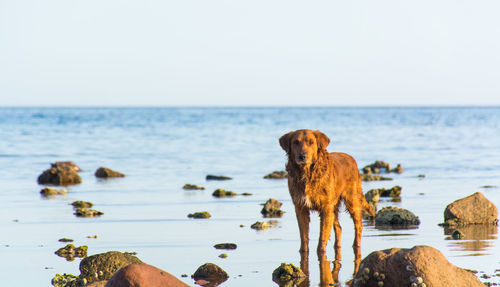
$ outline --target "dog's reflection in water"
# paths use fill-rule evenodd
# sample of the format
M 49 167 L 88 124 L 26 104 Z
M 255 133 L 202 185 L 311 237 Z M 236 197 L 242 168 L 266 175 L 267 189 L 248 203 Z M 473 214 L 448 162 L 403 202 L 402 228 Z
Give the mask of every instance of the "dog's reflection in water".
M 320 286 L 322 287 L 341 286 L 338 278 L 341 265 L 340 261 L 336 260 L 332 262 L 327 260 L 326 255 L 322 255 L 318 260 L 320 272 Z M 302 270 L 308 277 L 297 286 L 301 287 L 310 287 L 309 272 L 309 258 L 307 253 L 301 253 L 301 261 L 300 265 Z

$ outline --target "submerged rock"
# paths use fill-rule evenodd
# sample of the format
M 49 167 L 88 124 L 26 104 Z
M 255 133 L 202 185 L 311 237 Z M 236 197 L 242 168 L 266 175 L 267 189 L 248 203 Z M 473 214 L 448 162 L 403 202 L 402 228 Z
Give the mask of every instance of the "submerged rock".
M 212 194 L 212 196 L 217 197 L 230 197 L 238 195 L 238 194 L 232 191 L 222 189 L 218 188 L 220 189 L 216 189 Z
M 380 176 L 368 174 L 360 174 L 362 182 L 363 181 L 386 181 L 393 180 L 392 178 Z
M 389 206 L 391 207 L 386 207 L 376 213 L 375 218 L 375 224 L 378 225 L 419 225 L 420 221 L 418 217 L 413 214 L 412 212 L 405 209 Z
M 197 185 L 187 184 L 186 183 L 183 187 L 183 189 L 188 190 L 203 190 L 206 188 Z
M 233 179 L 231 177 L 223 176 L 211 175 L 207 175 L 206 178 L 206 180 L 229 180 Z
M 219 284 L 225 281 L 229 278 L 228 274 L 221 268 L 215 264 L 211 263 L 205 263 L 197 269 L 193 275 L 192 274 L 193 279 L 198 280 L 202 279 L 208 281 L 212 283 L 216 286 L 215 284 Z
M 146 264 L 131 264 L 118 270 L 110 279 L 105 286 L 110 287 L 141 286 L 187 287 L 189 286 L 171 274 L 154 266 Z
M 263 177 L 266 179 L 283 179 L 288 177 L 288 175 L 286 171 L 273 171 L 273 172 Z
M 221 249 L 232 250 L 237 248 L 237 245 L 233 243 L 221 243 L 219 244 L 215 244 L 214 247 L 216 249 Z
M 101 167 L 97 169 L 95 173 L 95 176 L 99 178 L 105 178 L 120 177 L 124 177 L 126 176 L 122 173 L 103 167 Z
M 38 183 L 40 184 L 63 185 L 63 186 L 70 185 L 78 184 L 82 182 L 81 178 L 78 174 L 73 168 L 66 166 L 62 165 L 52 164 L 51 168 L 44 171 L 38 178 Z
M 52 164 L 51 163 L 52 167 L 57 167 L 68 168 L 74 170 L 75 172 L 79 172 L 82 171 L 81 168 L 72 161 L 59 161 Z
M 377 212 L 377 210 L 380 194 L 378 190 L 376 189 L 371 189 L 373 190 L 369 190 L 365 195 L 365 198 L 368 203 L 371 207 L 374 212 Z M 372 215 L 366 211 L 364 209 L 363 212 L 363 217 L 366 218 L 372 218 Z
M 497 224 L 498 220 L 498 212 L 496 207 L 492 202 L 485 198 L 483 194 L 479 192 L 477 192 L 469 196 L 455 201 L 447 206 L 444 213 L 444 223 L 441 225 L 450 226 L 474 224 Z
M 65 189 L 57 189 L 49 187 L 44 187 L 40 192 L 41 195 L 47 197 L 47 196 L 60 195 L 65 195 L 67 194 L 67 190 Z
M 74 213 L 77 217 L 98 217 L 104 214 L 103 212 L 92 209 L 86 208 L 77 208 Z
M 284 283 L 287 286 L 294 286 L 299 284 L 306 276 L 302 270 L 298 267 L 297 267 L 292 264 L 281 263 L 281 265 L 273 271 L 272 275 L 273 281 L 277 282 L 281 287 Z
M 87 257 L 87 254 L 88 246 L 84 246 L 76 247 L 72 244 L 69 244 L 64 247 L 61 248 L 56 251 L 55 252 L 56 255 L 66 258 L 67 261 L 73 261 L 75 257 L 79 257 L 82 258 Z
M 395 248 L 378 251 L 373 252 L 363 259 L 361 263 L 358 271 L 355 275 L 351 286 L 356 287 L 378 287 L 382 286 L 387 287 L 414 286 L 445 286 L 468 287 L 479 287 L 484 286 L 472 273 L 451 264 L 443 255 L 439 250 L 428 246 L 416 246 L 410 249 L 405 249 Z
M 143 263 L 141 260 L 134 256 L 126 254 L 116 251 L 111 251 L 104 253 L 98 254 L 87 257 L 82 260 L 79 267 L 81 273 L 79 276 L 79 281 L 88 284 L 98 281 L 105 280 L 109 280 L 113 275 L 117 271 L 122 268 L 131 264 Z
M 84 201 L 75 201 L 70 204 L 75 208 L 89 208 L 93 207 L 93 203 Z
M 201 219 L 206 219 L 211 217 L 211 214 L 209 212 L 205 211 L 201 212 L 197 212 L 188 214 L 189 219 L 190 218 Z
M 62 242 L 72 242 L 75 240 L 67 238 L 66 238 L 62 238 L 57 241 Z
M 401 164 L 397 164 L 396 168 L 392 169 L 389 163 L 382 161 L 375 161 L 375 162 L 371 164 L 366 166 L 362 169 L 363 173 L 368 175 L 373 173 L 377 174 L 381 172 L 381 169 L 388 173 L 392 172 L 400 174 L 403 172 L 403 168 L 402 168 Z
M 281 210 L 282 203 L 275 199 L 271 198 L 267 201 L 267 202 L 262 205 L 264 205 L 261 211 L 261 213 L 264 217 L 271 218 L 280 217 L 283 215 L 284 211 Z

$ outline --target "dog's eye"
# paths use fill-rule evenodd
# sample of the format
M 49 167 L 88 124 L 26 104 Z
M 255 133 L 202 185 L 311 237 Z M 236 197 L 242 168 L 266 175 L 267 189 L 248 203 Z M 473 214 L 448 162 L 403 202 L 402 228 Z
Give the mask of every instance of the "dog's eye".
M 309 145 L 313 145 L 314 144 L 313 140 L 310 140 L 309 143 Z

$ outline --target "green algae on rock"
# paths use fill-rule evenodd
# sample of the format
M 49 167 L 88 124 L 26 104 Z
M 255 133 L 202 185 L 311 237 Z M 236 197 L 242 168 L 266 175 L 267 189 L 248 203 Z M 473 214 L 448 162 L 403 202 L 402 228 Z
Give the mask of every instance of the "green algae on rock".
M 56 287 L 66 287 L 73 286 L 76 281 L 78 277 L 74 275 L 65 273 L 63 274 L 56 274 L 54 278 L 51 280 L 51 284 Z
M 87 255 L 88 246 L 84 246 L 76 247 L 72 244 L 69 244 L 64 247 L 61 248 L 56 251 L 55 252 L 56 255 L 66 258 L 67 261 L 73 261 L 75 257 L 85 258 Z
M 183 189 L 188 190 L 203 190 L 206 188 L 197 185 L 189 184 L 185 184 L 183 187 Z
M 379 176 L 368 174 L 360 174 L 362 182 L 363 181 L 389 181 L 394 179 L 387 177 Z
M 190 218 L 201 219 L 206 219 L 211 217 L 211 214 L 209 212 L 205 211 L 201 212 L 197 212 L 188 214 L 189 219 Z
M 420 221 L 418 217 L 414 215 L 411 211 L 401 208 L 389 206 L 384 208 L 376 213 L 375 218 L 375 224 L 378 225 L 419 225 Z
M 226 190 L 219 188 L 220 189 L 216 189 L 212 194 L 212 196 L 221 198 L 222 197 L 230 197 L 238 195 L 238 194 L 232 191 Z
M 282 284 L 286 282 L 294 282 L 289 286 L 294 286 L 293 284 L 299 284 L 306 276 L 302 270 L 298 267 L 297 267 L 292 264 L 281 263 L 281 265 L 273 271 L 272 275 L 273 281 L 277 282 L 278 284 Z
M 89 208 L 93 207 L 93 203 L 84 201 L 75 201 L 70 204 L 75 208 Z
M 104 214 L 103 212 L 92 209 L 84 208 L 77 208 L 75 211 L 74 215 L 75 215 L 78 217 L 98 217 Z
M 65 189 L 57 189 L 49 187 L 44 187 L 40 192 L 41 195 L 46 197 L 56 195 L 65 195 L 67 194 L 67 190 Z
M 267 202 L 263 204 L 263 209 L 262 207 L 261 213 L 264 217 L 269 218 L 283 217 L 284 211 L 281 210 L 282 203 L 275 199 L 271 198 L 267 201 Z

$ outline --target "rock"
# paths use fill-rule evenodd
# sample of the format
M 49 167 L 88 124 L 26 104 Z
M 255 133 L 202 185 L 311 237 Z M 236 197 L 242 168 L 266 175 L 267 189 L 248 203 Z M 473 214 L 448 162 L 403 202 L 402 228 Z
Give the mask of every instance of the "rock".
M 57 241 L 62 242 L 72 242 L 75 240 L 67 238 L 66 238 L 62 238 Z
M 51 168 L 44 171 L 38 178 L 38 183 L 40 184 L 63 185 L 63 186 L 70 185 L 78 184 L 82 182 L 81 178 L 78 174 L 73 168 L 66 166 L 62 165 L 52 164 Z
M 237 245 L 233 243 L 222 243 L 214 245 L 214 248 L 219 249 L 221 249 L 232 250 L 237 248 Z
M 93 207 L 93 203 L 84 201 L 75 201 L 70 204 L 75 208 L 89 208 Z
M 206 178 L 206 180 L 229 180 L 233 179 L 231 177 L 223 176 L 211 175 L 207 175 Z
M 75 257 L 79 257 L 82 258 L 87 257 L 87 254 L 88 246 L 84 246 L 76 247 L 72 244 L 69 244 L 64 247 L 61 248 L 56 251 L 55 252 L 56 255 L 66 258 L 67 261 L 73 261 Z
M 223 253 L 218 256 L 218 257 L 223 259 L 228 257 L 229 256 L 225 253 Z
M 378 211 L 377 210 L 380 194 L 379 190 L 377 189 L 371 189 L 373 190 L 369 190 L 365 195 L 365 198 L 368 203 L 371 207 L 374 212 Z M 363 211 L 363 217 L 366 218 L 372 218 L 372 215 L 364 210 Z
M 92 209 L 86 208 L 77 208 L 74 213 L 77 217 L 98 217 L 104 214 L 103 212 Z
M 74 275 L 64 273 L 63 275 L 57 274 L 55 276 L 51 281 L 51 284 L 56 287 L 66 287 L 71 286 L 74 282 L 75 284 L 78 277 Z
M 95 175 L 96 177 L 101 178 L 122 177 L 125 177 L 125 175 L 119 172 L 103 167 L 101 167 L 96 170 Z
M 183 187 L 183 189 L 188 190 L 203 190 L 206 188 L 197 185 L 187 184 L 186 183 Z
M 217 197 L 230 197 L 235 196 L 238 194 L 232 191 L 222 189 L 218 188 L 220 189 L 216 189 L 212 194 L 212 196 Z
M 377 287 L 381 286 L 388 287 L 413 286 L 445 286 L 468 287 L 485 287 L 472 273 L 451 264 L 442 254 L 439 250 L 428 246 L 416 246 L 410 249 L 405 249 L 395 248 L 379 251 L 372 252 L 361 262 L 360 267 L 353 280 L 353 287 Z
M 281 210 L 282 203 L 275 199 L 271 198 L 267 201 L 267 202 L 262 205 L 264 205 L 261 211 L 261 213 L 264 217 L 268 218 L 272 218 L 281 217 L 283 214 L 285 212 Z
M 63 195 L 67 194 L 67 190 L 65 189 L 57 189 L 48 187 L 44 187 L 40 192 L 41 195 L 46 197 L 48 196 L 59 195 Z
M 449 226 L 475 224 L 498 224 L 498 212 L 496 207 L 492 202 L 485 198 L 483 194 L 479 192 L 477 192 L 469 196 L 455 201 L 447 206 L 444 213 L 444 225 Z
M 50 166 L 58 168 L 56 167 L 68 168 L 74 170 L 75 172 L 79 172 L 82 171 L 80 167 L 75 164 L 74 162 L 70 161 L 59 161 L 52 164 Z
M 497 186 L 491 185 L 484 185 L 482 186 L 481 187 L 481 188 L 488 189 L 497 188 Z
M 241 195 L 246 196 L 251 196 L 254 194 L 250 193 L 244 192 L 246 193 L 242 193 Z
M 105 253 L 93 255 L 85 258 L 80 262 L 79 268 L 81 273 L 78 280 L 81 282 L 86 281 L 88 285 L 93 282 L 105 280 L 109 280 L 113 275 L 117 271 L 122 268 L 131 264 L 144 263 L 136 257 L 131 255 L 126 254 L 116 251 L 111 251 Z
M 272 276 L 273 280 L 281 286 L 285 285 L 286 286 L 294 286 L 299 284 L 306 276 L 302 270 L 292 264 L 281 263 L 281 265 L 273 271 Z
M 151 265 L 145 264 L 131 264 L 118 270 L 107 283 L 104 287 L 119 287 L 142 286 L 186 287 L 189 286 L 174 276 L 167 272 Z
M 452 232 L 451 237 L 454 239 L 463 239 L 465 238 L 465 234 L 459 230 L 456 230 Z
M 420 178 L 424 178 L 427 176 L 424 174 L 420 174 L 416 177 Z
M 278 222 L 277 220 L 270 220 L 266 222 L 262 222 L 258 221 L 251 225 L 252 230 L 253 229 L 260 230 L 264 230 L 270 227 L 272 227 L 277 226 Z
M 419 225 L 421 220 L 411 212 L 405 209 L 394 207 L 386 207 L 376 213 L 375 218 L 375 224 L 378 225 L 404 225 L 402 226 L 409 225 Z
M 377 176 L 369 174 L 360 174 L 362 182 L 363 181 L 386 181 L 393 180 L 392 178 L 380 176 Z
M 382 169 L 387 173 L 393 172 L 396 173 L 401 174 L 403 171 L 401 164 L 397 164 L 396 168 L 392 169 L 389 163 L 382 161 L 375 161 L 375 162 L 362 168 L 362 170 L 363 174 L 370 175 L 373 173 L 376 174 L 380 173 L 381 168 Z
M 211 217 L 211 214 L 209 212 L 205 211 L 201 212 L 197 212 L 189 214 L 188 215 L 189 218 L 202 219 L 206 219 Z
M 216 285 L 213 286 L 217 286 L 216 284 L 219 284 L 225 281 L 229 278 L 228 274 L 221 268 L 215 264 L 211 263 L 206 263 L 199 267 L 192 276 L 195 280 L 205 280 L 215 284 Z
M 387 189 L 383 188 L 379 189 L 380 195 L 382 197 L 399 197 L 401 193 L 402 189 L 402 187 L 400 186 L 395 186 L 390 189 Z
M 266 179 L 283 179 L 288 177 L 288 175 L 286 171 L 273 171 L 273 172 L 263 177 Z

